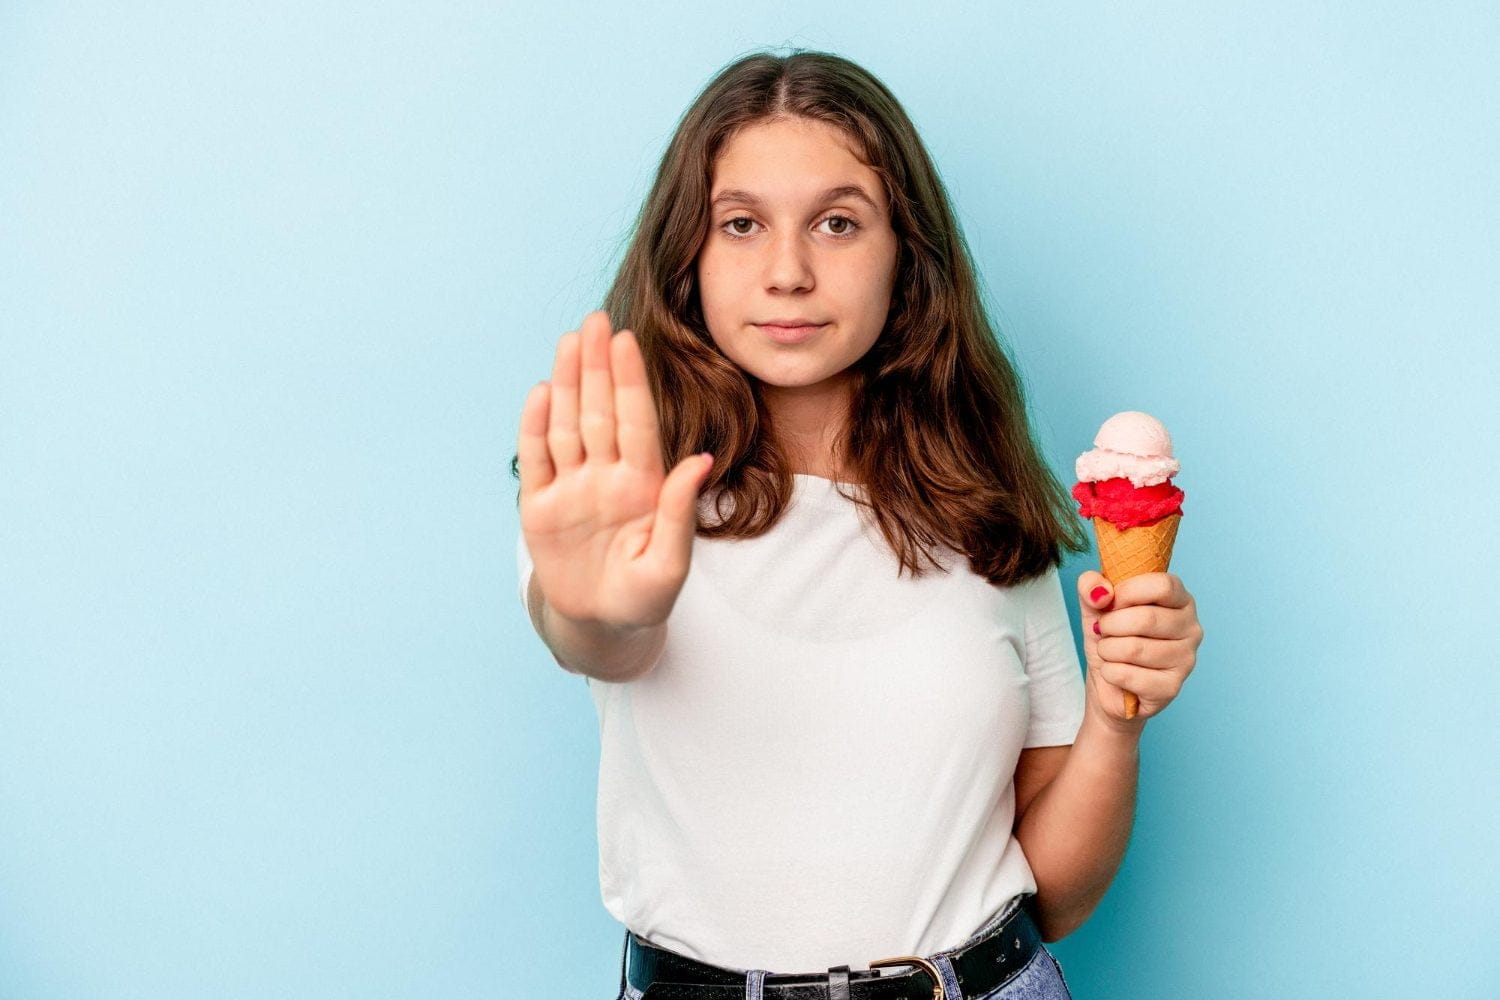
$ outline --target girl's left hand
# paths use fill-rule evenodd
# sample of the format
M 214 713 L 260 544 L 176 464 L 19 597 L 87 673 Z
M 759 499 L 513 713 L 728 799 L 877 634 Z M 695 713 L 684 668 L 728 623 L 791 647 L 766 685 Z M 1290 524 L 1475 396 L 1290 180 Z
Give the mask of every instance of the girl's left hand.
M 1146 720 L 1161 712 L 1177 695 L 1196 663 L 1196 653 L 1204 634 L 1197 617 L 1195 601 L 1175 574 L 1150 573 L 1128 578 L 1115 589 L 1101 573 L 1089 569 L 1079 576 L 1078 585 L 1086 663 L 1086 713 L 1119 732 L 1139 733 Z M 1125 693 L 1128 689 L 1139 697 L 1139 709 L 1134 719 L 1125 719 Z

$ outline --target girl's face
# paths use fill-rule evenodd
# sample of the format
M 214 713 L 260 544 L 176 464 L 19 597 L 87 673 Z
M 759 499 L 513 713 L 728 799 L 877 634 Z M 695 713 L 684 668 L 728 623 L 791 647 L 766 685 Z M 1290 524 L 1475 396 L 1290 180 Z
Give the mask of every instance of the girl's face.
M 843 133 L 829 124 L 799 118 L 749 125 L 724 145 L 713 168 L 709 233 L 696 262 L 702 308 L 711 339 L 732 362 L 764 384 L 768 395 L 811 403 L 822 397 L 833 398 L 844 381 L 837 377 L 866 353 L 883 329 L 890 307 L 899 249 L 879 176 L 856 157 Z M 764 324 L 794 320 L 811 321 L 816 330 L 776 336 Z

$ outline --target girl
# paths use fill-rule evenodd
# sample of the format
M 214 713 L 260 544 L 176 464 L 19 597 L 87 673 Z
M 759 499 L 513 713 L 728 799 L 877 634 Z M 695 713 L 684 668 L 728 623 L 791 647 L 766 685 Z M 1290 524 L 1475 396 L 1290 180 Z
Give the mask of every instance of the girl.
M 1181 690 L 1202 637 L 1193 600 L 1175 575 L 1148 573 L 1114 587 L 1093 570 L 1079 577 L 1087 680 L 1073 646 L 1058 572 L 1064 553 L 1089 551 L 1082 523 L 1031 438 L 1021 384 L 981 308 L 973 266 L 937 172 L 901 105 L 872 74 L 834 54 L 751 55 L 724 68 L 689 108 L 670 143 L 605 306 L 559 339 L 551 380 L 532 387 L 521 415 L 518 453 L 521 593 L 538 632 L 563 669 L 585 676 L 601 722 L 598 816 L 602 900 L 626 928 L 619 998 L 1049 998 L 1069 995 L 1047 943 L 1068 935 L 1092 913 L 1121 863 L 1132 819 L 1141 728 Z M 1139 695 L 1139 715 L 1124 719 L 1123 690 Z

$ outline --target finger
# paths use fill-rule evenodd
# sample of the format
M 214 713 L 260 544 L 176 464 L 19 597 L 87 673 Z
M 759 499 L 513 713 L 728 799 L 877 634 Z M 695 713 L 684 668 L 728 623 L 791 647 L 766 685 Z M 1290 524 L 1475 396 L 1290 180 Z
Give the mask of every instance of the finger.
M 690 551 L 698 520 L 697 500 L 700 488 L 712 468 L 712 460 L 699 454 L 684 459 L 676 465 L 663 482 L 651 531 L 651 537 L 647 550 L 653 559 L 666 563 L 680 558 Z
M 1105 660 L 1101 660 L 1096 667 L 1101 678 L 1114 686 L 1137 695 L 1141 699 L 1148 699 L 1158 704 L 1171 701 L 1180 690 L 1180 680 L 1174 675 L 1144 667 Z
M 579 435 L 578 416 L 580 335 L 578 331 L 568 331 L 559 340 L 549 395 L 549 423 L 547 436 L 550 455 L 555 470 L 559 472 L 578 467 L 584 459 L 583 445 Z
M 519 497 L 523 500 L 551 482 L 556 475 L 549 454 L 547 437 L 548 429 L 549 383 L 541 382 L 531 388 L 526 397 L 521 416 L 517 454 L 520 479 Z
M 1146 604 L 1158 604 L 1166 607 L 1181 608 L 1186 606 L 1190 598 L 1181 580 L 1176 575 L 1165 572 L 1152 572 L 1131 577 L 1119 583 L 1113 607 L 1118 608 Z
M 1101 616 L 1111 606 L 1114 595 L 1114 588 L 1103 574 L 1093 570 L 1085 570 L 1077 579 L 1077 591 L 1081 616 L 1081 624 L 1086 646 L 1099 634 L 1098 623 Z
M 611 463 L 617 461 L 614 397 L 611 372 L 611 351 L 612 329 L 607 313 L 601 309 L 587 314 L 582 324 L 581 379 L 579 421 L 586 463 Z
M 1106 636 L 1098 640 L 1096 651 L 1100 660 L 1134 665 L 1156 671 L 1178 669 L 1191 654 L 1182 639 L 1156 639 L 1137 636 Z
M 1158 639 L 1181 639 L 1190 631 L 1190 621 L 1184 610 L 1152 604 L 1121 608 L 1102 613 L 1098 621 L 1100 628 L 1096 634 L 1104 636 L 1140 636 Z
M 639 345 L 633 331 L 625 329 L 612 338 L 610 346 L 614 377 L 617 435 L 619 454 L 626 463 L 643 470 L 662 473 L 663 463 L 658 416 Z

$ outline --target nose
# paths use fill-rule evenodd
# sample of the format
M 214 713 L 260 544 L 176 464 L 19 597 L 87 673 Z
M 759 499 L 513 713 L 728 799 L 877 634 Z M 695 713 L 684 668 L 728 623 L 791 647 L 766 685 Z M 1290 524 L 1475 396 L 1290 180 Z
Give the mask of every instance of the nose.
M 767 269 L 768 288 L 786 291 L 810 288 L 813 283 L 811 252 L 802 238 L 802 234 L 793 229 L 787 229 L 769 241 Z

